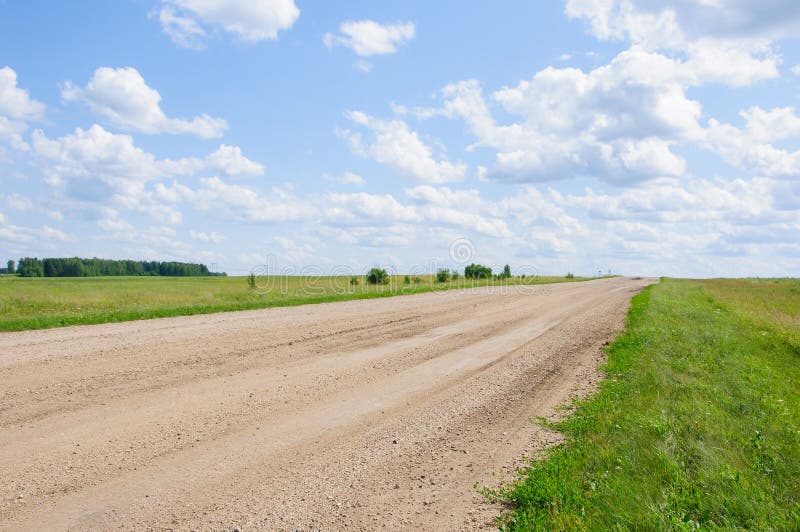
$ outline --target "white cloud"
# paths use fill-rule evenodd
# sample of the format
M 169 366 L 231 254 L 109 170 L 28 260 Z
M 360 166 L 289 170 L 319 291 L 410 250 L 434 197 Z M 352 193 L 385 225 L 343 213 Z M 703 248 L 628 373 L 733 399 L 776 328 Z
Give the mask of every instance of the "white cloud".
M 369 156 L 380 163 L 389 165 L 401 174 L 429 183 L 439 183 L 457 181 L 464 177 L 467 167 L 461 163 L 452 163 L 444 157 L 437 161 L 433 156 L 431 148 L 424 143 L 415 132 L 409 129 L 407 124 L 401 120 L 380 120 L 358 111 L 348 111 L 345 116 L 352 122 L 369 130 L 374 133 L 374 143 L 364 146 L 360 134 L 344 130 L 340 132 L 348 141 L 354 153 L 363 156 Z
M 273 188 L 268 195 L 261 193 L 255 189 L 239 185 L 234 185 L 226 183 L 217 177 L 202 179 L 200 188 L 191 194 L 191 201 L 194 207 L 204 212 L 210 213 L 225 219 L 250 223 L 275 223 L 296 221 L 306 219 L 312 214 L 309 209 L 307 204 L 297 199 L 282 189 Z
M 369 56 L 395 53 L 399 47 L 412 40 L 415 36 L 415 25 L 411 22 L 401 22 L 383 25 L 372 20 L 362 20 L 358 21 L 347 21 L 342 23 L 339 28 L 340 34 L 326 33 L 323 37 L 324 43 L 328 48 L 339 45 L 349 48 L 360 56 Z
M 745 122 L 745 128 L 740 128 L 711 119 L 705 133 L 705 146 L 722 157 L 725 161 L 739 168 L 765 176 L 785 176 L 794 177 L 800 174 L 800 151 L 776 147 L 771 143 L 800 135 L 800 118 L 791 107 L 777 108 L 767 111 L 756 106 L 739 112 Z
M 660 46 L 679 47 L 689 41 L 705 38 L 730 39 L 761 39 L 776 40 L 800 36 L 800 9 L 794 0 L 775 0 L 768 2 L 753 2 L 749 0 L 682 0 L 666 3 L 649 0 L 567 0 L 566 12 L 569 17 L 587 19 L 592 34 L 602 39 L 629 39 L 634 42 L 654 42 Z
M 224 145 L 205 158 L 160 159 L 136 146 L 129 135 L 110 133 L 97 124 L 87 130 L 77 129 L 71 134 L 51 140 L 38 130 L 33 133 L 33 163 L 39 167 L 46 183 L 51 186 L 53 193 L 62 200 L 86 206 L 97 205 L 144 213 L 163 224 L 179 224 L 183 218 L 178 204 L 196 198 L 196 193 L 184 185 L 175 182 L 169 187 L 158 181 L 209 172 L 232 176 L 261 175 L 264 167 L 244 157 L 238 147 Z
M 165 32 L 178 45 L 190 48 L 201 48 L 207 33 L 203 26 L 213 29 L 220 29 L 235 36 L 245 42 L 254 42 L 277 39 L 279 31 L 290 29 L 301 13 L 293 0 L 163 0 L 164 4 L 159 13 L 159 19 Z
M 206 36 L 205 30 L 200 26 L 196 20 L 190 17 L 178 15 L 172 7 L 164 6 L 158 13 L 158 18 L 163 30 L 170 38 L 174 43 L 185 48 L 200 50 L 205 47 L 204 40 Z
M 225 236 L 221 233 L 217 232 L 202 232 L 191 230 L 189 232 L 190 236 L 193 240 L 197 240 L 202 242 L 219 243 L 225 240 Z
M 778 39 L 800 37 L 800 10 L 795 0 L 776 0 L 772 2 L 752 2 L 748 0 L 684 0 L 667 4 L 645 0 L 610 0 L 599 2 L 588 0 L 567 0 L 566 9 L 567 16 L 588 20 L 590 32 L 601 39 L 629 40 L 633 45 L 652 50 L 676 50 L 687 54 L 687 64 L 703 82 L 719 82 L 734 85 L 748 85 L 760 80 L 777 77 L 780 59 L 770 44 Z
M 518 121 L 505 125 L 497 124 L 477 80 L 465 81 L 449 85 L 442 90 L 443 106 L 439 109 L 416 109 L 415 114 L 423 120 L 437 115 L 464 119 L 477 141 L 469 150 L 484 147 L 496 150 L 496 165 L 482 173 L 491 178 L 521 182 L 567 179 L 583 176 L 591 176 L 614 183 L 627 183 L 664 176 L 682 175 L 686 169 L 685 161 L 672 150 L 676 144 L 698 138 L 702 129 L 698 122 L 701 112 L 701 104 L 687 98 L 679 63 L 664 56 L 639 50 L 628 50 L 615 58 L 610 64 L 587 72 L 574 68 L 546 68 L 530 79 L 494 92 L 490 99 Z
M 101 67 L 96 70 L 84 89 L 66 81 L 62 89 L 62 98 L 66 101 L 77 101 L 86 102 L 92 111 L 106 119 L 110 124 L 125 130 L 147 133 L 193 134 L 202 138 L 220 138 L 228 126 L 225 120 L 204 114 L 190 119 L 168 118 L 160 107 L 161 96 L 158 91 L 148 86 L 139 72 L 133 67 L 116 68 Z
M 45 108 L 44 104 L 30 97 L 28 91 L 19 87 L 16 72 L 7 66 L 0 69 L 0 141 L 6 140 L 13 148 L 20 151 L 27 151 L 29 147 L 22 136 L 31 121 L 43 120 Z
M 17 75 L 14 70 L 7 66 L 0 69 L 0 115 L 4 116 L 10 119 L 26 122 L 42 119 L 44 113 L 45 107 L 42 103 L 30 98 L 28 91 L 17 86 Z
M 7 207 L 14 210 L 25 211 L 32 209 L 33 205 L 32 201 L 28 198 L 20 195 L 16 193 L 12 193 L 5 197 L 5 203 Z
M 16 244 L 24 244 L 32 246 L 39 246 L 43 241 L 48 242 L 68 242 L 74 240 L 74 236 L 62 231 L 46 225 L 39 228 L 11 225 L 2 225 L 4 221 L 0 220 L 0 241 Z
M 217 150 L 206 157 L 206 163 L 210 169 L 214 169 L 227 175 L 235 177 L 252 176 L 260 176 L 264 174 L 264 166 L 243 156 L 241 150 L 238 146 L 230 146 L 222 144 Z
M 351 172 L 344 172 L 343 174 L 339 175 L 332 176 L 328 175 L 324 175 L 325 179 L 344 185 L 363 185 L 367 183 L 362 176 L 358 174 Z

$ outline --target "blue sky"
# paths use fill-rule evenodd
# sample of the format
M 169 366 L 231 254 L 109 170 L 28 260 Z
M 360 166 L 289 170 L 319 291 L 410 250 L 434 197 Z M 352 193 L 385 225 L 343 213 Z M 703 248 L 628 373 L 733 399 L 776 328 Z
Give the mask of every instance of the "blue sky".
M 342 267 L 358 271 L 376 264 L 401 272 L 420 267 L 462 267 L 466 260 L 544 274 L 605 272 L 683 276 L 800 275 L 800 119 L 796 111 L 800 78 L 800 5 L 793 1 L 681 0 L 668 5 L 650 0 L 535 2 L 308 2 L 300 0 L 154 0 L 63 2 L 0 0 L 0 256 L 14 259 L 24 256 L 73 256 L 200 261 L 240 275 L 272 259 L 276 268 L 326 272 Z

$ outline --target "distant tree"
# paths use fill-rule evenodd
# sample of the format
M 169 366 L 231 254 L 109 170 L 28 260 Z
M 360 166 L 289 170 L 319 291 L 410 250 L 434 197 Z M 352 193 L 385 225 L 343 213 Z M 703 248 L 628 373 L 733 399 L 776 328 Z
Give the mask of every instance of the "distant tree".
M 366 278 L 367 282 L 374 285 L 381 284 L 389 284 L 389 276 L 385 269 L 374 267 L 367 273 Z
M 18 274 L 23 277 L 44 277 L 44 270 L 42 262 L 36 258 L 25 257 L 18 261 Z
M 492 279 L 492 268 L 482 265 L 473 263 L 465 267 L 465 277 L 475 279 Z
M 7 273 L 10 274 L 14 274 L 15 272 L 15 261 L 13 260 L 8 260 L 7 265 Z
M 256 287 L 256 278 L 255 274 L 251 272 L 248 277 L 247 280 L 248 287 L 251 291 L 255 291 Z
M 411 284 L 411 279 L 409 275 L 405 275 L 403 280 L 404 284 Z
M 503 269 L 502 276 L 504 278 L 510 278 L 511 276 L 511 270 L 509 265 L 507 264 L 506 264 Z
M 451 274 L 449 270 L 447 269 L 439 269 L 437 272 L 436 277 L 436 281 L 440 283 L 448 282 L 451 278 Z

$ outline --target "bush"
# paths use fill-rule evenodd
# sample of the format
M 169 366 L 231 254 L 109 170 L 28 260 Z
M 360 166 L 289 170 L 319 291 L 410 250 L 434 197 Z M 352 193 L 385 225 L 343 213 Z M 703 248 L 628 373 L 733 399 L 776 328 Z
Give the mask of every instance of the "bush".
M 383 284 L 389 284 L 389 276 L 385 269 L 377 268 L 377 267 L 372 269 L 367 273 L 366 278 L 367 282 L 374 285 Z
M 422 278 L 418 276 L 416 276 L 412 278 L 412 282 L 415 284 L 419 284 L 422 282 Z
M 250 273 L 247 279 L 248 288 L 252 291 L 255 291 L 256 287 L 256 277 L 254 273 Z
M 355 286 L 359 285 L 359 280 L 357 276 L 352 276 L 349 281 L 349 282 L 351 286 Z
M 503 278 L 507 279 L 511 277 L 511 272 L 510 265 L 506 264 L 501 275 L 501 278 Z
M 404 284 L 411 284 L 411 279 L 409 275 L 405 275 L 403 280 Z
M 451 272 L 447 269 L 439 269 L 436 275 L 436 281 L 440 283 L 443 283 L 449 281 L 451 277 Z
M 474 263 L 467 266 L 464 273 L 465 277 L 473 279 L 492 279 L 492 269 L 489 267 Z
M 573 279 L 575 277 L 573 273 L 569 272 L 568 274 L 567 272 L 566 278 L 569 279 Z

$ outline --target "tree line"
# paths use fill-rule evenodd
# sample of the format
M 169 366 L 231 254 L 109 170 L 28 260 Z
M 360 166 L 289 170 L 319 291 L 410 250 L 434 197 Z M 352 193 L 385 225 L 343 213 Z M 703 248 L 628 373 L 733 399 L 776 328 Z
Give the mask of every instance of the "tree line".
M 26 257 L 19 260 L 16 266 L 16 273 L 23 277 L 81 277 L 104 276 L 223 276 L 227 274 L 211 272 L 204 264 L 175 262 L 119 260 L 92 258 L 46 258 L 42 259 Z M 9 261 L 9 273 L 14 273 L 13 261 Z

